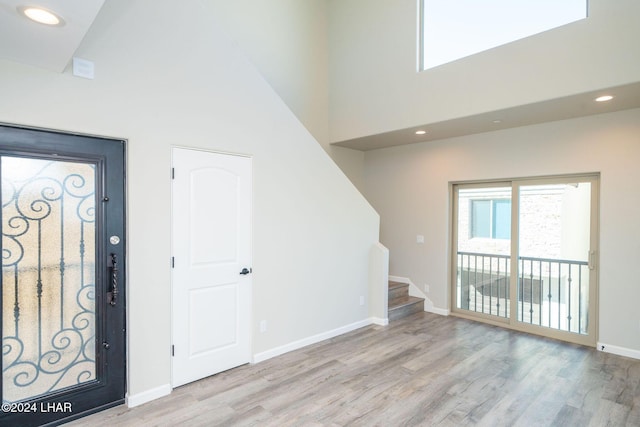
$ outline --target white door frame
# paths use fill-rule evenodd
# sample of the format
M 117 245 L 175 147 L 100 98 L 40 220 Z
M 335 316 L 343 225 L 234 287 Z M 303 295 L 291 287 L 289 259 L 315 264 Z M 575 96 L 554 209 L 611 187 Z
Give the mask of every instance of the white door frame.
M 600 173 L 585 173 L 526 178 L 516 178 L 496 180 L 450 182 L 450 192 L 451 196 L 450 253 L 449 293 L 451 314 L 457 316 L 516 330 L 540 335 L 574 343 L 590 346 L 595 346 L 598 340 L 599 312 L 599 261 L 599 195 Z M 511 310 L 509 318 L 501 318 L 467 310 L 457 307 L 456 285 L 457 281 L 458 216 L 458 191 L 459 187 L 470 188 L 476 187 L 480 188 L 508 185 L 512 190 L 511 199 L 517 201 L 520 185 L 564 183 L 574 182 L 578 180 L 591 183 L 590 228 L 590 241 L 589 268 L 592 272 L 589 276 L 589 330 L 588 335 L 581 335 L 534 325 L 529 325 L 516 319 L 517 304 L 516 297 L 517 276 L 512 274 L 510 280 Z M 519 216 L 517 203 L 512 203 L 512 221 L 511 237 L 516 240 L 511 246 L 510 258 L 515 272 L 518 267 L 517 263 L 518 253 L 517 241 Z
M 191 147 L 172 146 L 171 157 L 172 161 L 171 174 L 172 197 L 171 206 L 171 246 L 172 254 L 171 297 L 171 351 L 172 355 L 171 372 L 171 383 L 173 388 L 186 383 L 185 381 L 176 381 L 174 350 L 174 344 L 176 340 L 176 299 L 176 287 L 174 269 L 174 254 L 177 238 L 174 223 L 175 216 L 174 211 L 175 196 L 174 195 L 174 179 L 176 171 L 174 169 L 174 156 L 177 150 L 187 150 L 191 152 L 198 152 L 216 155 L 247 159 L 252 160 L 251 156 L 242 154 L 216 151 L 199 149 L 195 149 Z M 243 353 L 242 361 L 235 366 L 227 367 L 218 371 L 219 372 L 251 361 L 252 349 L 253 342 L 252 338 L 252 274 L 242 276 L 243 280 L 248 287 L 248 294 L 247 311 L 248 322 L 246 328 L 247 337 L 245 337 L 248 342 L 246 354 Z M 250 163 L 250 175 L 248 188 L 250 193 L 248 230 L 249 236 L 249 259 L 242 265 L 251 268 L 252 256 L 252 211 L 251 207 L 253 202 L 251 193 L 253 185 L 252 168 Z M 213 372 L 208 375 L 213 375 L 218 372 Z

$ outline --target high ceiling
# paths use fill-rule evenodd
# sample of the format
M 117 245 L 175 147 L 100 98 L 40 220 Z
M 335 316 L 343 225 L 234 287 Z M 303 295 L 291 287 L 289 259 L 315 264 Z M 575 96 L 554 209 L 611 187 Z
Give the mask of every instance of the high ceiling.
M 0 0 L 0 58 L 48 69 L 57 72 L 63 72 L 70 61 L 89 28 L 103 5 L 104 0 L 66 0 L 62 1 L 46 0 L 27 1 L 23 0 Z M 20 6 L 33 6 L 36 5 L 53 12 L 64 19 L 64 26 L 49 26 L 33 22 L 17 11 Z
M 25 0 L 0 0 L 0 59 L 27 64 L 62 73 L 69 64 L 74 54 L 102 7 L 104 0 L 39 0 L 32 2 Z M 421 125 L 332 143 L 335 145 L 365 151 L 387 147 L 441 139 L 515 127 L 640 107 L 640 82 L 527 105 L 517 106 L 496 111 L 434 123 L 425 123 Z M 65 25 L 52 27 L 30 21 L 18 11 L 19 7 L 36 5 L 52 11 L 64 19 Z M 611 94 L 616 98 L 606 103 L 594 103 L 594 98 L 604 94 Z M 426 135 L 415 135 L 416 130 L 426 130 Z

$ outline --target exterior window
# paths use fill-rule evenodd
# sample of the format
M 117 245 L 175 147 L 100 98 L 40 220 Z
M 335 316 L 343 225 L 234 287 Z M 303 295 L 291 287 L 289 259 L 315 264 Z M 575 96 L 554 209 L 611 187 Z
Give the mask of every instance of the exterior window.
M 499 46 L 583 19 L 587 17 L 587 0 L 420 0 L 421 24 L 420 32 L 421 48 L 420 69 L 425 70 Z
M 471 200 L 471 223 L 470 237 L 475 238 L 510 239 L 511 225 L 511 201 L 508 199 L 495 199 L 493 200 Z

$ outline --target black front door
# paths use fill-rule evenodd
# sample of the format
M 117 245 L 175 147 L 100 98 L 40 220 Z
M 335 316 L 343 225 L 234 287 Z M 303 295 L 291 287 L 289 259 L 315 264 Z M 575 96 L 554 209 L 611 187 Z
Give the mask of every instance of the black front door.
M 1 383 L 2 407 L 0 426 L 33 426 L 69 420 L 123 402 L 125 391 L 125 294 L 124 141 L 68 134 L 0 125 L 1 226 L 2 234 L 1 324 L 3 357 Z

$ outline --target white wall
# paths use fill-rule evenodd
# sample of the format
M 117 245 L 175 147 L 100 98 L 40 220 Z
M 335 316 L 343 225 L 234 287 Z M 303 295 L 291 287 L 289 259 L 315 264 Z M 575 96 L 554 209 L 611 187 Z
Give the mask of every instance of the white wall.
M 640 169 L 637 165 L 640 154 L 640 108 L 626 111 L 431 142 L 370 151 L 365 154 L 365 194 L 381 217 L 381 241 L 390 251 L 390 275 L 408 277 L 420 288 L 430 284 L 429 297 L 437 308 L 449 309 L 450 227 L 451 221 L 449 183 L 455 181 L 494 179 L 594 172 L 601 172 L 600 202 L 599 341 L 640 352 L 640 313 L 637 309 L 640 293 L 636 268 L 640 254 L 640 194 L 636 183 L 640 182 Z M 416 244 L 416 234 L 425 235 L 425 245 Z
M 329 0 L 330 95 L 329 134 L 332 142 L 452 119 L 638 81 L 640 72 L 640 26 L 637 22 L 640 11 L 640 3 L 636 0 L 589 0 L 589 18 L 500 47 L 422 72 L 417 72 L 417 0 Z
M 211 0 L 202 3 L 217 24 L 247 56 L 282 99 L 319 142 L 324 143 L 328 140 L 328 63 L 326 13 L 326 0 L 269 0 L 256 2 L 252 0 Z
M 180 1 L 180 8 L 169 2 L 113 0 L 107 2 L 76 55 L 95 62 L 96 80 L 73 78 L 68 69 L 63 75 L 9 62 L 0 62 L 0 121 L 70 131 L 126 138 L 128 142 L 128 296 L 129 394 L 139 394 L 170 383 L 170 175 L 170 147 L 181 146 L 248 154 L 254 158 L 253 249 L 254 269 L 253 352 L 262 352 L 368 318 L 368 306 L 359 306 L 359 296 L 368 294 L 368 259 L 371 246 L 378 241 L 379 217 L 239 50 L 219 31 L 206 1 Z M 259 334 L 257 324 L 261 319 L 268 320 L 268 332 Z
M 356 186 L 361 189 L 364 158 L 361 152 L 341 147 L 331 146 L 328 133 L 329 125 L 329 61 L 327 23 L 327 0 L 271 0 L 258 2 L 250 0 L 212 0 L 204 3 L 213 18 L 220 27 L 243 51 L 292 111 Z

